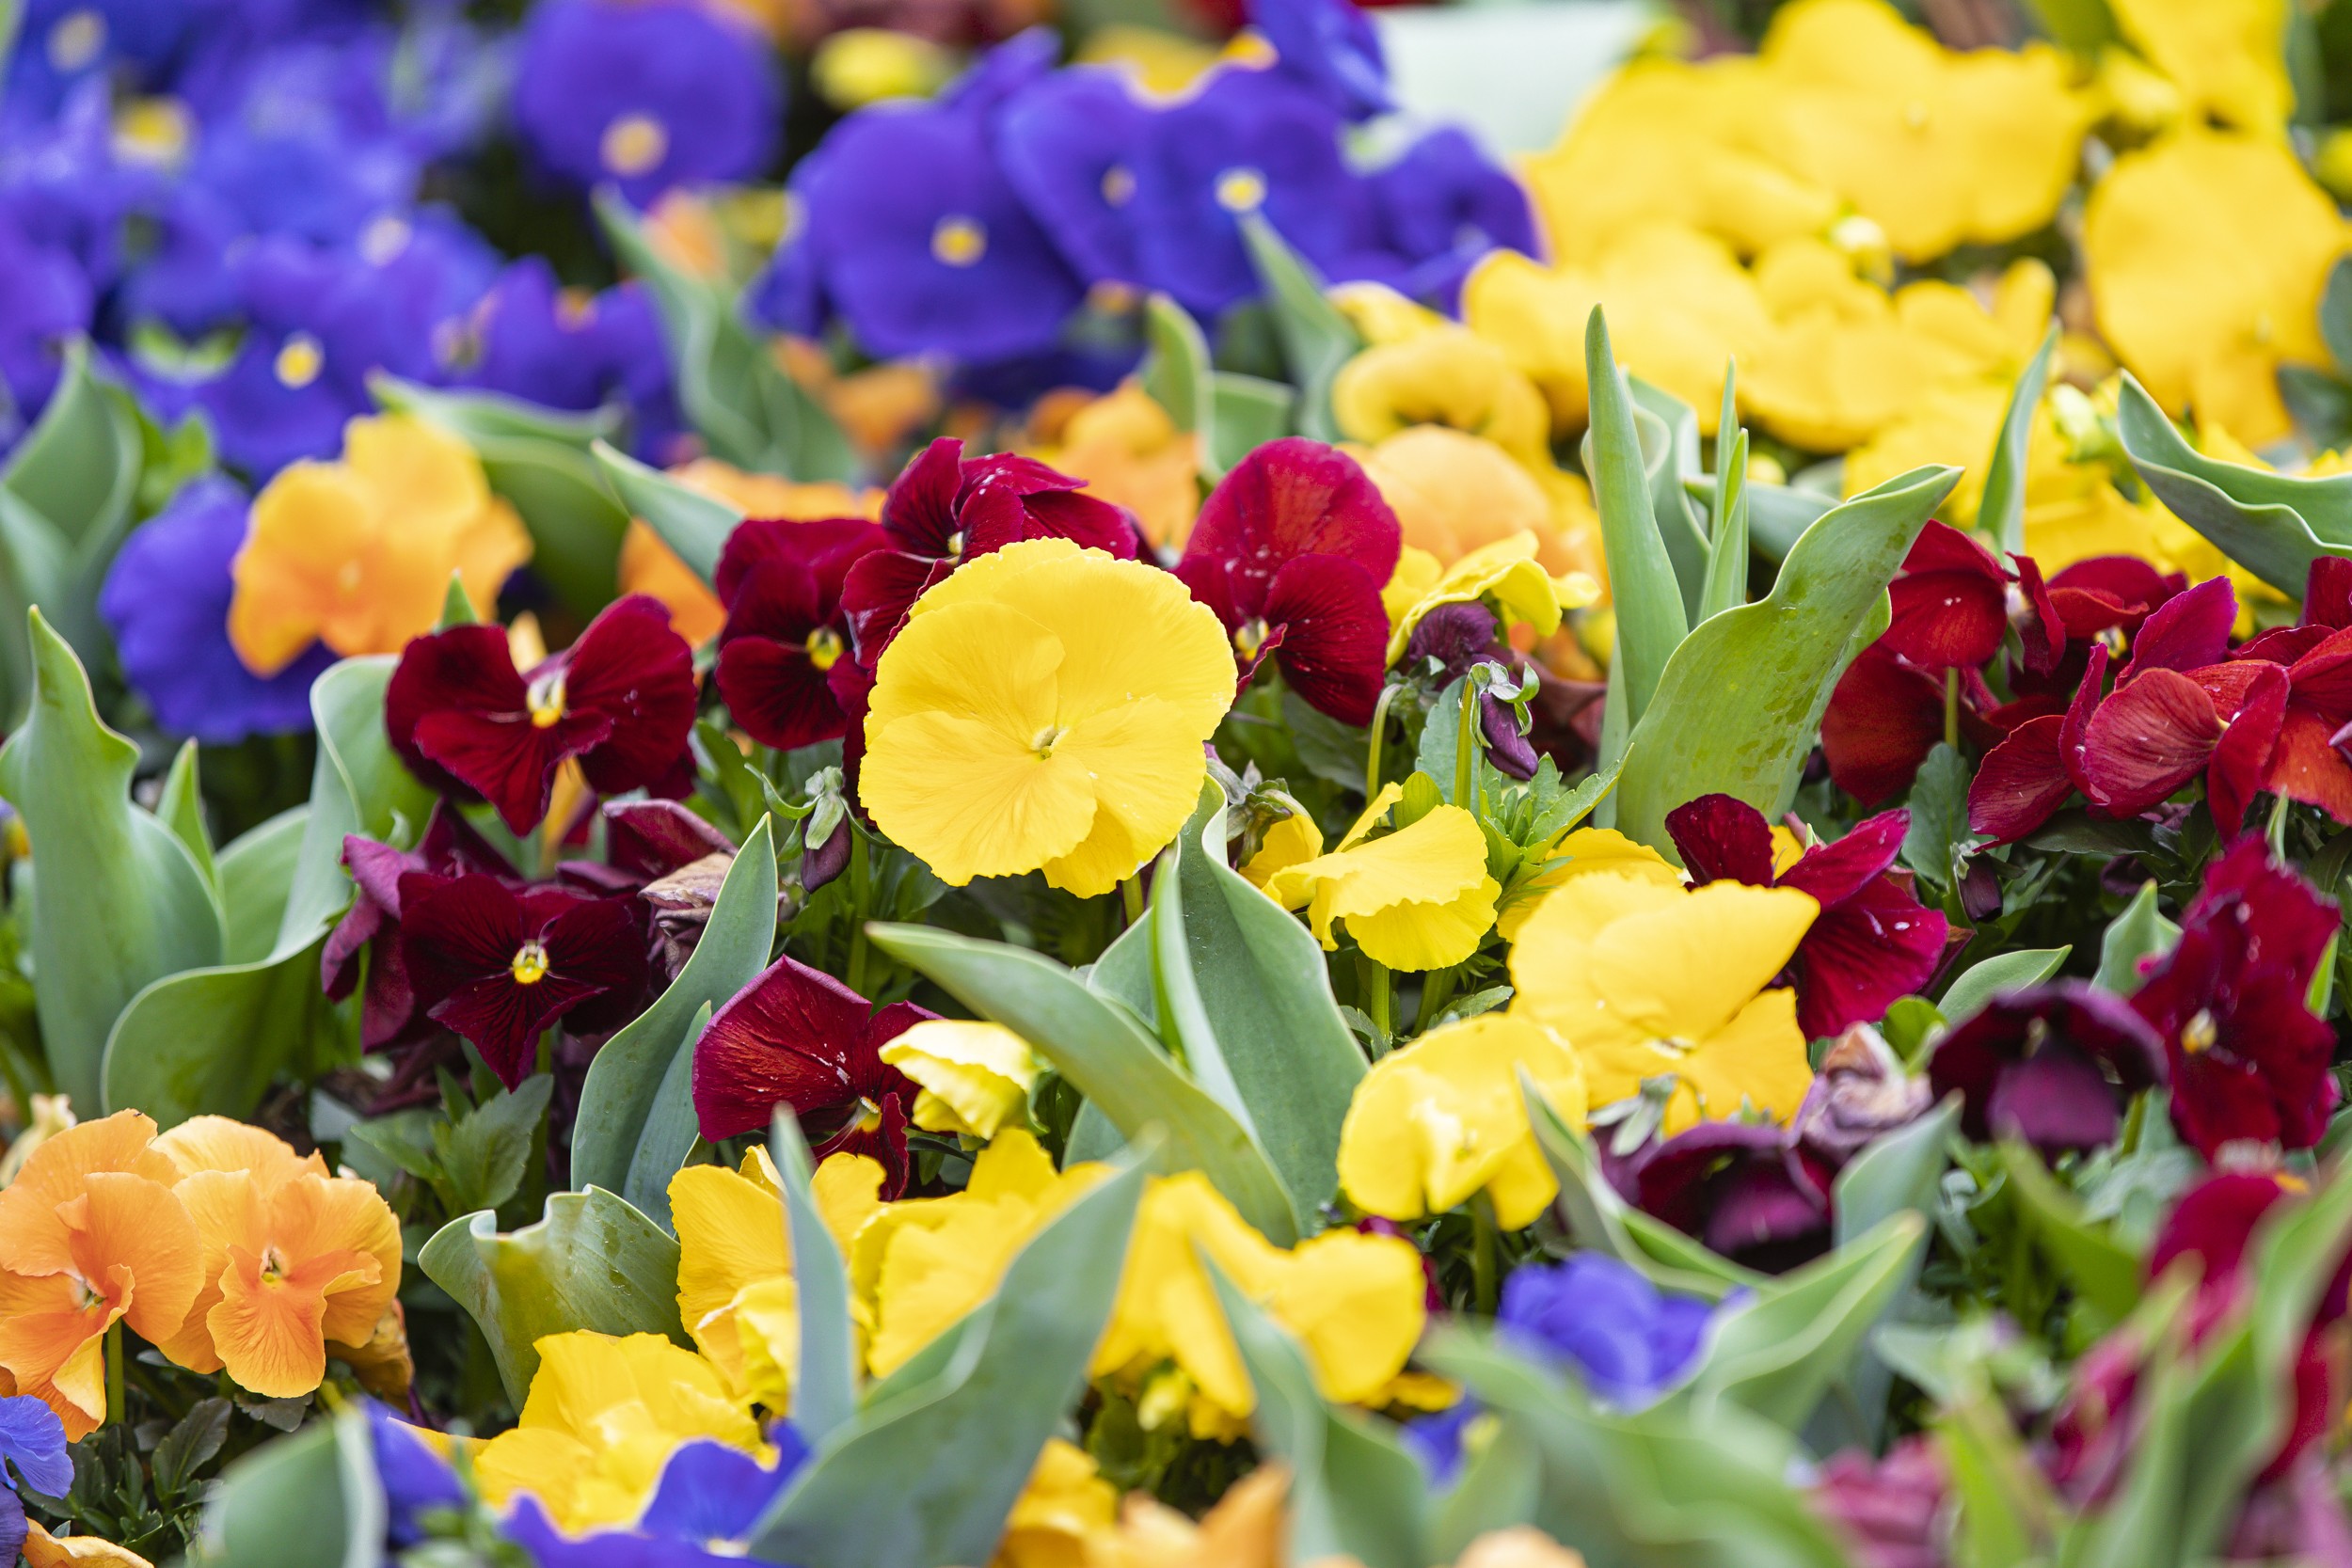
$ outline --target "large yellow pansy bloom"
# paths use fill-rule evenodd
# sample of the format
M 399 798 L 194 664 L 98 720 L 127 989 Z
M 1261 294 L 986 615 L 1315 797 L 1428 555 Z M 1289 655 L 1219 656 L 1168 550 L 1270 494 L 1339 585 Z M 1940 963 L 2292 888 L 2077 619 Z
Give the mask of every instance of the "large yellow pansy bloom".
M 1400 785 L 1385 784 L 1335 850 L 1262 872 L 1266 895 L 1287 909 L 1307 908 L 1310 925 L 1327 950 L 1338 947 L 1334 928 L 1341 922 L 1367 956 L 1391 969 L 1418 972 L 1445 967 L 1467 960 L 1491 925 L 1501 887 L 1487 873 L 1485 838 L 1474 816 L 1459 806 L 1440 805 L 1401 830 L 1377 839 L 1367 836 L 1403 799 Z M 1295 816 L 1294 821 L 1319 851 L 1320 835 L 1310 819 Z
M 1085 897 L 1107 892 L 1171 840 L 1195 807 L 1205 770 L 1204 744 L 1233 700 L 1234 662 L 1220 622 L 1170 574 L 1056 538 L 1018 543 L 966 564 L 917 600 L 906 626 L 881 657 L 867 718 L 860 796 L 882 830 L 951 884 L 1042 869 L 1051 884 Z

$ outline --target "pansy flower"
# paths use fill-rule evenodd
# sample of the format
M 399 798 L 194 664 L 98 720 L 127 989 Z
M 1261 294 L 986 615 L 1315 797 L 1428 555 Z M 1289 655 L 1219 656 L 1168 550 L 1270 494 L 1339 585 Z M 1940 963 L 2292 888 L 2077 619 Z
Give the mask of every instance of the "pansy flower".
M 2063 1151 L 2091 1149 L 2112 1142 L 2120 1127 L 2123 1100 L 2166 1080 L 2164 1048 L 2155 1031 L 2122 1000 L 2081 982 L 2064 981 L 2007 993 L 1959 1023 L 1938 1043 L 1930 1063 L 1930 1083 L 1937 1098 L 1957 1090 L 1964 1095 L 1962 1129 L 1973 1140 L 2018 1136 L 2051 1158 Z
M 1254 0 L 1251 20 L 1276 54 L 1276 70 L 1310 89 L 1338 114 L 1354 122 L 1369 119 L 1394 108 L 1380 40 L 1371 22 L 1351 0 Z
M 888 544 L 859 556 L 848 569 L 840 597 L 855 633 L 861 662 L 872 669 L 916 599 L 962 563 L 1024 540 L 1060 538 L 1124 559 L 1136 555 L 1136 530 L 1120 510 L 1083 492 L 1083 482 L 1027 458 L 1004 453 L 965 460 L 961 439 L 942 436 L 917 454 L 888 490 L 880 519 Z
M 1130 211 L 1136 191 L 1135 157 L 1152 115 L 1123 72 L 1107 67 L 1078 65 L 1045 75 L 1009 98 L 996 119 L 997 148 L 1004 173 L 1073 269 L 1086 282 L 1136 282 L 1140 277 Z
M 1364 725 L 1371 720 L 1385 672 L 1389 625 L 1379 594 L 1395 568 L 1402 539 L 1396 516 L 1354 458 L 1322 444 L 1292 436 L 1258 447 L 1229 472 L 1203 504 L 1175 574 L 1217 615 L 1232 638 L 1245 687 L 1263 660 L 1274 657 L 1287 681 L 1311 705 L 1348 724 Z
M 1830 1243 L 1832 1167 L 1777 1125 L 1708 1120 L 1645 1148 L 1628 1162 L 1612 1162 L 1611 1180 L 1628 1201 L 1704 1243 L 1712 1252 L 1764 1272 L 1782 1273 L 1827 1251 Z
M 51 1497 L 63 1497 L 72 1487 L 74 1474 L 62 1421 L 42 1401 L 28 1395 L 0 1396 L 0 1555 L 13 1558 L 22 1552 L 29 1533 L 24 1509 L 17 1489 L 20 1483 Z
M 1803 848 L 1774 834 L 1760 811 L 1730 796 L 1712 793 L 1670 812 L 1665 824 L 1695 885 L 1726 879 L 1756 887 L 1793 887 L 1814 897 L 1821 907 L 1790 962 L 1798 995 L 1798 1023 L 1808 1037 L 1836 1037 L 1853 1023 L 1876 1022 L 1896 998 L 1920 990 L 1935 974 L 1945 954 L 1947 921 L 1942 913 L 1926 909 L 1892 869 L 1909 825 L 1909 813 L 1900 809 L 1870 817 L 1836 842 Z
M 852 517 L 804 522 L 755 518 L 731 532 L 714 575 L 714 584 L 728 613 L 720 636 L 715 682 L 737 725 L 757 742 L 783 752 L 842 736 L 848 721 L 828 676 L 836 664 L 851 657 L 850 621 L 841 602 L 844 578 L 859 557 L 882 546 L 888 536 L 875 525 Z
M 691 654 L 658 600 L 631 594 L 606 608 L 569 648 L 522 672 L 516 670 L 507 632 L 496 626 L 455 626 L 414 640 L 404 651 L 386 692 L 386 723 L 392 746 L 419 777 L 438 787 L 470 792 L 488 800 L 513 832 L 527 832 L 546 816 L 559 764 L 576 756 L 590 787 L 607 795 L 660 784 L 672 778 L 686 757 L 696 698 Z
M 416 851 L 407 851 L 354 834 L 344 838 L 342 861 L 356 886 L 354 901 L 329 936 L 321 956 L 322 989 L 328 999 L 342 1002 L 358 987 L 364 953 L 367 987 L 362 1007 L 362 1049 L 379 1051 L 405 1038 L 416 1022 L 416 1009 L 399 934 L 402 879 L 420 871 L 446 878 L 479 872 L 518 886 L 522 879 L 514 867 L 446 800 L 437 802 Z
M 631 899 L 585 897 L 559 887 L 516 888 L 495 877 L 477 873 L 447 879 L 413 872 L 400 878 L 401 930 L 405 970 L 420 1008 L 472 1043 L 506 1087 L 515 1088 L 532 1072 L 540 1032 L 567 1017 L 575 1029 L 617 1026 L 636 1002 L 646 974 L 646 940 Z
M 918 1086 L 881 1058 L 881 1048 L 933 1014 L 911 1004 L 897 1002 L 878 1011 L 841 982 L 787 956 L 779 959 L 715 1014 L 693 1050 L 692 1092 L 702 1135 L 712 1142 L 767 1128 L 777 1106 L 789 1106 L 801 1119 L 818 1158 L 842 1150 L 879 1160 L 887 1174 L 885 1196 L 896 1197 L 907 1180 L 906 1124 Z

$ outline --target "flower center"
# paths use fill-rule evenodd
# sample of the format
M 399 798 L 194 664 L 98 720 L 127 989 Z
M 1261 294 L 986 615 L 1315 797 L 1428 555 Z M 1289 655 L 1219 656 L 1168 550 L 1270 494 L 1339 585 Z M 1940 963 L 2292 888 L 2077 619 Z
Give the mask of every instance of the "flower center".
M 524 986 L 535 985 L 545 978 L 549 969 L 549 956 L 544 944 L 535 940 L 526 942 L 516 952 L 510 964 L 511 974 L 516 984 Z
M 617 117 L 607 127 L 599 142 L 599 158 L 608 171 L 625 178 L 647 173 L 661 163 L 668 150 L 668 132 L 660 119 L 639 111 Z
M 317 379 L 323 369 L 324 356 L 322 345 L 316 338 L 306 332 L 295 332 L 285 340 L 274 361 L 274 373 L 282 386 L 296 390 L 306 388 Z
M 966 538 L 964 531 L 959 530 L 950 534 L 946 543 L 946 559 L 953 561 L 960 561 L 965 549 Z
M 968 216 L 951 215 L 940 219 L 935 226 L 930 242 L 931 254 L 943 264 L 960 268 L 972 266 L 984 257 L 987 249 L 987 233 L 983 225 Z
M 1105 169 L 1101 182 L 1101 194 L 1107 204 L 1115 208 L 1123 207 L 1134 196 L 1136 186 L 1136 176 L 1123 165 L 1114 164 Z
M 413 237 L 412 226 L 402 216 L 387 214 L 371 221 L 362 232 L 358 245 L 361 257 L 372 265 L 386 266 L 400 257 Z
M 96 9 L 86 8 L 72 11 L 53 24 L 46 38 L 46 51 L 51 66 L 61 73 L 72 73 L 91 64 L 105 47 L 108 31 L 105 17 Z
M 2193 1054 L 2208 1051 L 2217 1040 L 2217 1029 L 2210 1010 L 2201 1008 L 2182 1027 L 2181 1041 L 2184 1050 Z
M 830 626 L 820 626 L 808 634 L 804 641 L 804 648 L 811 664 L 819 672 L 829 671 L 839 659 L 844 651 L 843 639 Z
M 854 1123 L 856 1131 L 865 1133 L 872 1133 L 880 1128 L 882 1120 L 882 1108 L 869 1098 L 861 1097 L 857 1103 L 858 1107 Z
M 532 684 L 527 700 L 533 728 L 550 728 L 566 715 L 564 676 L 563 670 L 559 669 L 542 676 Z
M 1267 195 L 1266 182 L 1261 171 L 1244 166 L 1228 169 L 1218 176 L 1214 188 L 1215 198 L 1220 207 L 1231 213 L 1237 214 L 1255 210 L 1263 204 Z
M 2050 1033 L 2049 1026 L 2045 1020 L 2036 1018 L 2028 1022 L 2025 1035 L 2021 1055 L 2029 1058 L 2037 1054 L 2046 1043 Z
M 1049 760 L 1064 732 L 1060 726 L 1049 725 L 1038 733 L 1031 742 L 1031 750 L 1040 760 Z
M 1254 658 L 1262 649 L 1268 635 L 1268 627 L 1263 618 L 1252 618 L 1245 623 L 1232 633 L 1232 643 L 1244 658 Z

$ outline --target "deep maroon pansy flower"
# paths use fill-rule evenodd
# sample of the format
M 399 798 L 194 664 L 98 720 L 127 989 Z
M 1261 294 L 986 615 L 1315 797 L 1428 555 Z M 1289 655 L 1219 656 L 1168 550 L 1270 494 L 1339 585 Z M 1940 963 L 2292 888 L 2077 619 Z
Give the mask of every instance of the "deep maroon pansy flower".
M 884 546 L 863 555 L 848 571 L 841 595 L 863 663 L 871 669 L 920 594 L 966 561 L 1022 540 L 1060 537 L 1127 559 L 1136 554 L 1136 528 L 1123 510 L 1082 491 L 1085 483 L 1033 459 L 1007 453 L 964 460 L 960 439 L 942 436 L 918 454 L 893 483 L 884 500 L 881 525 L 888 537 Z
M 1821 908 L 1789 964 L 1798 993 L 1798 1023 L 1808 1037 L 1836 1037 L 1852 1024 L 1877 1021 L 1895 999 L 1918 991 L 1931 978 L 1945 955 L 1947 918 L 1922 906 L 1903 879 L 1890 873 L 1909 823 L 1907 810 L 1873 816 L 1836 842 L 1815 846 L 1776 872 L 1772 832 L 1761 812 L 1729 795 L 1712 794 L 1682 805 L 1668 815 L 1665 824 L 1695 884 L 1726 879 L 1756 886 L 1795 888 L 1813 896 Z
M 2334 905 L 2318 897 L 2296 873 L 2274 863 L 2259 835 L 2249 835 L 2208 869 L 2201 891 L 2184 912 L 2181 935 L 2172 951 L 2157 961 L 2130 1003 L 2165 1041 L 2170 1068 L 2172 1120 L 2182 1138 L 2212 1161 L 2226 1145 L 2251 1142 L 2301 1149 L 2317 1144 L 2339 1097 L 2330 1066 L 2335 1031 L 2310 1012 L 2305 1000 L 2340 920 Z
M 1938 521 L 1928 521 L 1907 554 L 1900 573 L 1889 586 L 1892 619 L 1879 644 L 1915 667 L 1932 672 L 1960 667 L 1981 668 L 1997 654 L 2010 625 L 2008 589 L 2014 577 L 1991 552 L 1959 531 Z
M 2085 729 L 2103 694 L 2109 657 L 2106 644 L 2094 641 L 2079 685 L 2064 714 L 2036 717 L 2015 727 L 1982 758 L 1968 792 L 1970 829 L 2003 844 L 2021 838 L 2037 829 L 2078 790 L 2089 791 L 2082 757 Z
M 357 888 L 353 903 L 330 934 L 322 952 L 322 989 L 330 1001 L 345 1000 L 359 985 L 362 955 L 366 956 L 366 985 L 361 1022 L 363 1050 L 377 1051 L 398 1043 L 411 1034 L 418 1016 L 400 940 L 401 879 L 419 871 L 447 878 L 478 872 L 520 886 L 520 874 L 444 800 L 436 803 L 417 850 L 404 850 L 357 835 L 345 835 L 342 860 Z
M 1936 1098 L 1957 1090 L 1964 1096 L 1962 1129 L 1973 1140 L 2018 1136 L 2051 1158 L 2063 1151 L 2090 1149 L 2112 1142 L 2120 1127 L 2122 1104 L 2131 1095 L 2164 1082 L 2166 1062 L 2158 1035 L 2124 1001 L 2082 982 L 2063 981 L 2007 993 L 1959 1023 L 1937 1044 L 1930 1064 L 1930 1082 Z
M 635 895 L 650 918 L 649 956 L 655 985 L 666 985 L 683 967 L 698 942 L 733 863 L 736 847 L 724 834 L 678 801 L 660 800 L 607 802 L 601 809 L 606 831 L 606 861 L 568 860 L 557 866 L 557 877 L 564 884 L 605 896 Z
M 1837 681 L 1820 724 L 1824 759 L 1836 785 L 1868 806 L 1908 790 L 1921 764 L 1946 735 L 1947 678 L 1958 680 L 1958 719 L 1962 738 L 1977 745 L 1993 745 L 2002 733 L 1988 718 L 2000 705 L 1979 672 L 1971 667 L 1931 673 L 1911 664 L 1876 641 L 1857 656 Z
M 1783 1129 L 1768 1124 L 1713 1121 L 1698 1124 L 1612 1168 L 1610 1180 L 1629 1203 L 1701 1241 L 1718 1254 L 1764 1272 L 1782 1273 L 1827 1251 L 1830 1240 L 1832 1166 L 1792 1142 Z
M 386 692 L 386 725 L 391 744 L 420 779 L 443 791 L 468 791 L 488 800 L 514 832 L 527 832 L 544 819 L 560 763 L 577 757 L 590 788 L 607 795 L 664 784 L 685 760 L 697 700 L 691 653 L 658 599 L 629 594 L 602 610 L 570 647 L 522 673 L 515 667 L 506 632 L 498 626 L 456 626 L 413 640 L 405 649 Z
M 551 885 L 517 889 L 491 876 L 471 874 L 448 879 L 412 872 L 401 879 L 401 927 L 406 969 L 418 1004 L 432 1018 L 473 1043 L 489 1068 L 510 1090 L 532 1074 L 539 1034 L 560 1020 L 591 1032 L 621 1023 L 640 998 L 646 972 L 645 936 L 634 898 L 595 898 Z
M 1847 1449 L 1825 1461 L 1810 1492 L 1814 1508 L 1841 1529 L 1856 1568 L 1947 1568 L 1953 1505 L 1949 1480 L 1937 1441 L 1922 1433 L 1895 1442 L 1883 1458 L 1874 1459 L 1866 1449 Z
M 1232 636 L 1244 686 L 1270 656 L 1290 686 L 1314 708 L 1351 725 L 1370 723 L 1385 673 L 1389 625 L 1379 593 L 1395 570 L 1401 548 L 1401 525 L 1375 484 L 1352 457 L 1321 443 L 1292 436 L 1259 447 L 1229 472 L 1204 502 L 1176 570 L 1196 597 L 1217 614 Z
M 728 616 L 719 637 L 715 680 L 737 725 L 756 741 L 780 751 L 841 737 L 848 722 L 828 677 L 834 665 L 852 657 L 850 619 L 841 603 L 844 580 L 854 562 L 890 538 L 882 528 L 856 518 L 808 521 L 750 520 L 730 534 L 713 580 Z
M 716 1013 L 695 1047 L 691 1082 L 702 1135 L 712 1142 L 766 1128 L 778 1105 L 794 1110 L 818 1158 L 844 1150 L 875 1158 L 886 1172 L 882 1196 L 895 1198 L 904 1188 L 908 1171 L 906 1125 L 916 1086 L 879 1057 L 881 1048 L 932 1013 L 908 1003 L 895 1003 L 877 1011 L 840 981 L 785 956 Z

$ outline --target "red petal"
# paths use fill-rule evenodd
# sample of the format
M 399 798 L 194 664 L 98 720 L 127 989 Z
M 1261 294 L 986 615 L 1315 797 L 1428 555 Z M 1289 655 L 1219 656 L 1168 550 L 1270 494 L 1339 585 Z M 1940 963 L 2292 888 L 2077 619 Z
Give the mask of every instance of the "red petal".
M 506 972 L 531 930 L 522 898 L 497 879 L 477 874 L 444 879 L 428 873 L 412 873 L 402 879 L 403 918 L 401 929 L 410 980 L 422 1001 L 430 1004 L 464 984 L 489 974 Z
M 2228 725 L 2209 766 L 2206 786 L 2208 805 L 2224 840 L 2235 835 L 2243 826 L 2245 814 L 2253 796 L 2262 786 L 2285 712 L 2290 685 L 2284 672 L 2273 665 L 2255 664 L 2255 677 L 2233 704 L 2221 705 Z
M 860 557 L 850 568 L 844 580 L 840 605 L 851 626 L 860 660 L 872 666 L 902 625 L 909 610 L 925 590 L 953 572 L 953 561 L 893 550 L 877 550 Z
M 2174 670 L 2155 668 L 2118 689 L 2088 721 L 2082 763 L 2091 800 L 2120 816 L 2135 816 L 2161 801 L 2205 768 L 2221 737 L 2224 724 L 2203 687 Z
M 2236 620 L 2238 607 L 2228 578 L 2215 578 L 2172 598 L 2149 616 L 2133 641 L 2130 664 L 2118 682 L 2127 681 L 2153 668 L 2188 670 L 2220 662 L 2227 654 L 2229 635 Z
M 1910 821 L 1908 810 L 1895 810 L 1869 817 L 1836 841 L 1811 847 L 1779 879 L 1778 885 L 1804 891 L 1827 909 L 1861 894 L 1895 863 Z
M 866 1129 L 855 1114 L 841 1129 L 817 1144 L 811 1151 L 818 1161 L 836 1153 L 862 1154 L 875 1160 L 883 1167 L 884 1179 L 879 1195 L 885 1199 L 895 1199 L 903 1193 L 909 1175 L 906 1135 L 907 1118 L 899 1093 L 886 1093 L 877 1102 L 876 1126 Z
M 536 1061 L 538 1037 L 547 1028 L 598 991 L 597 987 L 549 973 L 532 985 L 519 985 L 509 972 L 469 982 L 428 1009 L 428 1016 L 471 1042 L 499 1080 L 511 1091 L 531 1076 Z
M 1692 800 L 1668 813 L 1664 823 L 1695 886 L 1724 879 L 1766 888 L 1773 884 L 1773 851 L 1769 823 L 1757 808 L 1724 793 L 1713 793 Z
M 1283 562 L 1310 554 L 1337 555 L 1357 562 L 1380 585 L 1392 575 L 1401 548 L 1401 529 L 1393 512 L 1355 460 L 1335 448 L 1292 436 L 1260 446 L 1226 475 L 1204 503 L 1186 544 L 1184 558 L 1224 561 L 1237 578 L 1269 581 Z
M 980 554 L 1019 539 L 1056 537 L 1070 539 L 1085 547 L 1101 549 L 1120 559 L 1133 559 L 1137 551 L 1138 532 L 1124 510 L 1093 495 L 1062 490 L 1024 496 L 1025 525 L 1016 536 L 998 542 L 988 537 L 988 530 L 976 527 L 971 535 L 970 554 Z
M 1279 629 L 1280 641 L 1273 651 L 1286 680 L 1311 706 L 1346 724 L 1367 726 L 1375 713 L 1385 673 L 1389 625 L 1375 579 L 1356 560 L 1319 554 L 1299 557 L 1282 565 L 1268 586 L 1263 613 L 1270 627 Z
M 959 526 L 954 513 L 962 480 L 961 440 L 940 436 L 915 456 L 889 488 L 882 511 L 882 522 L 903 549 L 928 558 L 949 554 L 949 542 Z
M 611 731 L 611 721 L 598 714 L 573 714 L 546 729 L 535 725 L 527 712 L 494 716 L 447 709 L 427 713 L 417 725 L 416 739 L 420 752 L 491 803 L 512 832 L 528 833 L 544 818 L 550 800 L 554 772 L 562 759 L 603 739 Z
M 2294 660 L 2288 671 L 2293 684 L 2292 701 L 2296 708 L 2314 713 L 2333 728 L 2352 721 L 2352 630 L 2333 633 Z
M 2005 583 L 2010 576 L 1995 556 L 1965 533 L 1939 520 L 1931 520 L 1924 528 L 1906 555 L 1902 567 L 1905 574 L 1958 573 L 1969 575 L 1996 585 Z
M 1880 642 L 1890 652 L 1925 670 L 1982 666 L 1998 651 L 2008 627 L 2005 587 L 2001 581 L 1961 572 L 1936 572 L 1905 576 L 1889 586 L 1894 619 Z
M 2122 1121 L 2115 1092 L 2096 1061 L 2069 1045 L 2054 1042 L 2027 1058 L 2007 1064 L 2000 1071 L 1985 1102 L 1985 1126 L 1996 1136 L 2017 1136 L 2033 1145 L 2048 1160 L 2062 1152 L 2098 1148 L 2113 1141 Z
M 389 743 L 421 780 L 437 790 L 462 792 L 468 787 L 423 754 L 415 736 L 425 715 L 453 708 L 485 714 L 522 714 L 528 707 L 527 684 L 514 666 L 505 632 L 497 626 L 458 626 L 412 640 L 403 651 L 386 691 L 385 723 Z
M 2051 717 L 2030 721 L 2015 729 L 1985 756 L 1969 789 L 1969 818 L 1972 831 L 1991 835 L 1996 843 L 2009 843 L 2037 830 L 2074 791 L 2075 786 L 2064 765 L 2060 752 L 2064 720 Z
M 776 641 L 764 637 L 740 637 L 723 644 L 716 667 L 717 688 L 736 723 L 756 742 L 783 752 L 841 736 L 847 724 L 823 673 L 818 670 L 803 646 Z
M 1942 959 L 1948 927 L 1945 914 L 1929 910 L 1890 877 L 1878 876 L 1846 899 L 1827 904 L 1803 940 L 1795 957 L 1799 1026 L 1808 1038 L 1836 1037 L 1853 1023 L 1878 1022 L 1895 999 L 1925 990 Z
M 2341 629 L 2352 627 L 2352 559 L 2325 555 L 2315 558 L 2308 574 L 2301 616 L 2302 623 Z
M 885 545 L 891 536 L 878 526 L 858 518 L 832 518 L 799 521 L 781 519 L 751 519 L 738 526 L 730 534 L 713 577 L 713 585 L 722 603 L 733 609 L 745 578 L 768 562 L 788 562 L 806 568 L 837 597 L 842 577 L 856 557 Z
M 2010 557 L 2016 567 L 2021 590 L 2029 612 L 2021 629 L 2025 668 L 2032 673 L 2046 676 L 2054 673 L 2063 659 L 2069 630 L 2065 619 L 2042 578 L 2037 563 L 2030 557 L 2012 553 Z
M 2050 580 L 2052 599 L 2065 620 L 2069 636 L 2084 639 L 2117 626 L 2130 633 L 2158 606 L 2186 589 L 2185 579 L 2177 574 L 2169 578 L 2138 557 L 2106 555 L 2078 562 L 2055 574 Z
M 2085 672 L 2063 717 L 2058 747 L 2061 761 L 2076 788 L 2089 796 L 2091 789 L 2083 765 L 2088 722 L 2102 699 L 2109 655 L 2104 642 L 2091 643 Z
M 607 826 L 607 859 L 613 867 L 645 880 L 660 878 L 712 853 L 732 854 L 736 847 L 724 834 L 686 807 L 669 800 L 606 803 L 601 810 Z
M 711 1141 L 764 1128 L 777 1103 L 789 1103 L 801 1114 L 843 1106 L 857 1098 L 848 1066 L 850 1053 L 865 1040 L 871 1008 L 842 983 L 787 956 L 769 968 L 714 1016 L 696 1046 L 691 1074 L 694 1101 L 703 1135 Z
M 2265 786 L 2273 792 L 2325 810 L 2336 822 L 2352 824 L 2352 768 L 2333 741 L 2340 732 L 2331 731 L 2327 721 L 2290 700 L 2280 726 L 2278 740 L 2270 758 Z
M 1835 687 L 1820 727 L 1828 770 L 1838 787 L 1868 805 L 1908 789 L 1920 764 L 1944 736 L 1942 682 L 1902 663 L 1874 643 L 1856 657 Z
M 573 742 L 588 783 L 599 794 L 613 795 L 651 785 L 670 772 L 687 750 L 698 699 L 691 647 L 670 626 L 667 609 L 648 595 L 633 594 L 616 601 L 596 618 L 565 655 L 565 704 L 574 716 L 596 715 L 609 722 L 609 733 L 584 747 Z

